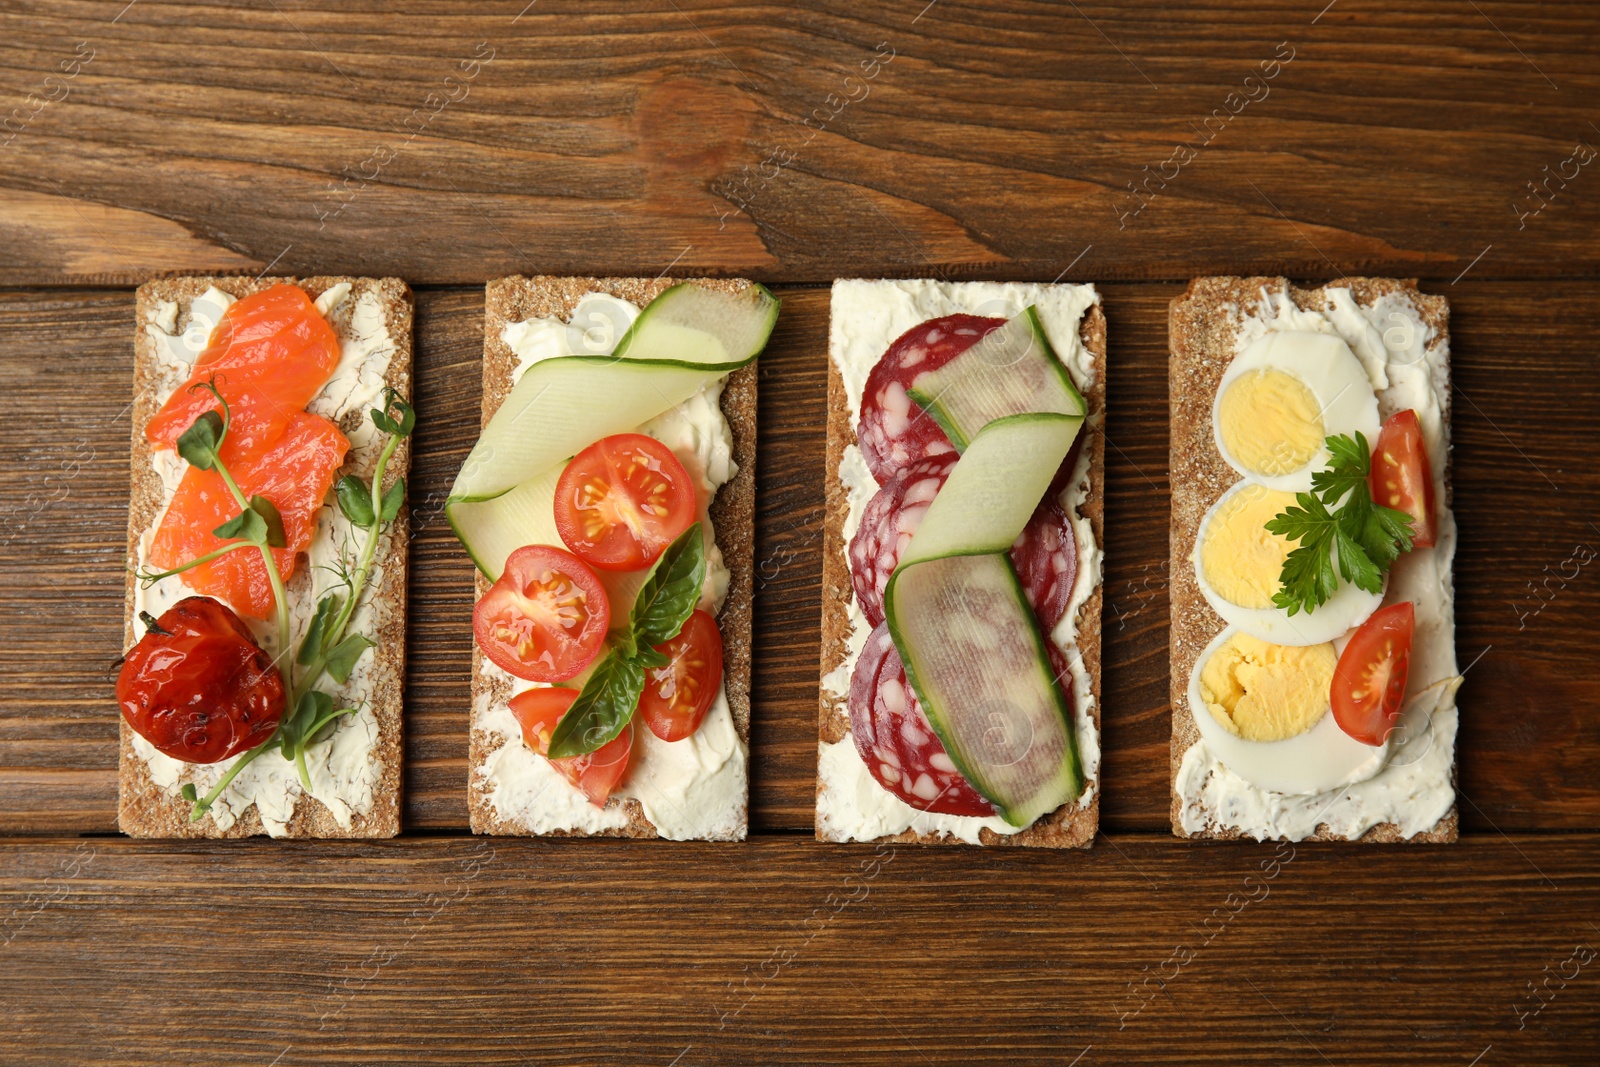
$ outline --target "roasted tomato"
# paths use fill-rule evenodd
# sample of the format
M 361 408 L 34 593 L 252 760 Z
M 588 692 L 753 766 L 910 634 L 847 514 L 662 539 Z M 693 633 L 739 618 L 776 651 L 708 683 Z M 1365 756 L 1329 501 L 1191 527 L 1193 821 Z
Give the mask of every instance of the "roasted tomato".
M 1413 603 L 1403 602 L 1378 609 L 1355 633 L 1338 660 L 1331 689 L 1331 703 L 1336 722 L 1352 738 L 1373 746 L 1381 745 L 1388 737 L 1401 713 L 1407 684 L 1415 615 Z
M 117 698 L 127 724 L 163 754 L 191 763 L 215 763 L 251 749 L 271 736 L 283 714 L 287 698 L 280 672 L 237 615 L 222 603 L 205 597 L 187 597 L 167 611 L 125 657 L 117 683 Z
M 627 772 L 631 751 L 634 725 L 630 722 L 618 736 L 595 752 L 583 756 L 549 759 L 549 763 L 572 784 L 582 791 L 592 804 L 601 808 Z M 510 701 L 511 711 L 521 726 L 525 743 L 542 757 L 546 755 L 556 725 L 580 692 L 573 688 L 550 687 L 532 689 L 516 695 Z
M 661 554 L 696 518 L 696 490 L 683 464 L 663 443 L 643 434 L 629 433 L 609 436 L 584 449 L 566 466 L 558 482 L 554 505 L 555 522 L 563 542 L 583 560 L 605 570 L 624 571 L 641 569 L 654 563 Z
M 1434 483 L 1422 433 L 1414 410 L 1408 409 L 1389 417 L 1381 428 L 1371 465 L 1369 487 L 1372 499 L 1378 503 L 1407 513 L 1412 517 L 1414 547 L 1422 548 L 1435 546 L 1437 534 Z
M 533 544 L 514 551 L 507 560 L 502 575 L 474 609 L 474 632 L 480 648 L 495 664 L 523 679 L 550 683 L 568 680 L 582 672 L 600 654 L 610 622 L 610 604 L 599 579 L 584 561 L 564 549 Z
M 677 636 L 654 648 L 671 659 L 666 666 L 647 670 L 645 687 L 637 709 L 651 731 L 660 739 L 671 742 L 687 738 L 695 732 L 716 697 L 722 683 L 723 648 L 721 635 L 715 619 L 707 611 L 695 610 Z

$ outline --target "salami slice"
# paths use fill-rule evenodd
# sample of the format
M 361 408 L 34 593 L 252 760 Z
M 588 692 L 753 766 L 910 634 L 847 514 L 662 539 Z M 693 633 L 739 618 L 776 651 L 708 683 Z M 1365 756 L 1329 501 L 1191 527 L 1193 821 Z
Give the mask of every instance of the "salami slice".
M 952 452 L 909 463 L 886 482 L 866 505 L 848 551 L 855 595 L 869 623 L 875 627 L 884 621 L 883 596 L 889 578 L 922 519 L 928 506 L 946 480 L 958 457 Z M 1068 607 L 1076 576 L 1077 548 L 1070 522 L 1060 500 L 1077 459 L 1081 436 L 1010 553 L 1026 596 L 1044 632 L 1052 630 Z
M 919 526 L 928 506 L 941 488 L 959 457 L 951 451 L 907 464 L 885 483 L 864 508 L 857 531 L 850 544 L 849 557 L 855 595 L 871 625 L 877 626 L 884 621 L 883 598 L 887 582 L 902 553 Z
M 943 366 L 989 332 L 1005 324 L 1005 319 L 959 314 L 928 320 L 909 330 L 892 343 L 869 374 L 863 393 L 857 438 L 869 469 L 881 486 L 912 462 L 955 451 L 941 427 L 906 392 L 917 374 Z
M 995 808 L 963 778 L 928 722 L 907 679 L 903 665 L 886 625 L 880 624 L 870 634 L 855 668 L 849 692 L 851 731 L 858 753 L 877 783 L 916 810 L 960 816 L 992 816 Z

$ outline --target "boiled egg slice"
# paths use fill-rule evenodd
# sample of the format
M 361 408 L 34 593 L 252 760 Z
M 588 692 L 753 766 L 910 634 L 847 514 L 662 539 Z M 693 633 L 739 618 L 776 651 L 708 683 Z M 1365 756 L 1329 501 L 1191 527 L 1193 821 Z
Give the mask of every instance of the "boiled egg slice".
M 1326 466 L 1329 456 L 1324 444 L 1326 436 L 1364 434 L 1369 445 L 1375 444 L 1380 427 L 1377 399 L 1366 370 L 1345 341 L 1336 335 L 1307 331 L 1272 331 L 1251 344 L 1233 360 L 1222 379 L 1214 401 L 1212 416 L 1215 442 L 1223 458 L 1246 478 L 1274 489 L 1296 492 L 1310 491 L 1312 474 Z
M 1382 603 L 1383 592 L 1369 593 L 1341 579 L 1330 600 L 1310 612 L 1300 611 L 1293 615 L 1273 604 L 1272 595 L 1279 590 L 1283 561 L 1298 544 L 1266 531 L 1265 523 L 1295 502 L 1295 494 L 1246 481 L 1235 484 L 1206 512 L 1199 525 L 1192 560 L 1199 588 L 1212 609 L 1228 623 L 1261 640 L 1283 645 L 1306 646 L 1331 641 L 1364 622 Z
M 1386 764 L 1390 745 L 1369 746 L 1343 733 L 1331 712 L 1329 693 L 1338 656 L 1332 644 L 1290 647 L 1263 642 L 1231 626 L 1218 635 L 1200 655 L 1191 674 L 1188 690 L 1189 707 L 1203 740 L 1219 761 L 1240 777 L 1264 790 L 1302 796 L 1339 789 L 1374 777 Z

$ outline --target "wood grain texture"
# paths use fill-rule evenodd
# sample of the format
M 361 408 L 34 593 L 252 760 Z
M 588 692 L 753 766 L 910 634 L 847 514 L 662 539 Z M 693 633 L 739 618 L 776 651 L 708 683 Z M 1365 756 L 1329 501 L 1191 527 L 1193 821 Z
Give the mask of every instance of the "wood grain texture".
M 11 841 L 0 844 L 0 897 L 9 975 L 0 1056 L 12 1064 L 281 1063 L 679 1064 L 1247 1064 L 1324 1063 L 1464 1066 L 1492 1046 L 1482 1064 L 1588 1063 L 1600 1038 L 1600 979 L 1571 955 L 1600 941 L 1587 919 L 1600 907 L 1600 840 L 1585 834 L 1470 838 L 1453 850 L 1355 850 L 1315 845 L 1188 848 L 1154 835 L 1114 836 L 1088 853 L 834 845 L 768 837 L 742 846 L 518 839 L 159 845 L 113 839 Z M 1537 1001 L 1527 987 L 1566 973 Z
M 1600 548 L 1600 475 L 1587 460 L 1600 406 L 1588 323 L 1600 298 L 1598 283 L 1474 283 L 1450 287 L 1456 395 L 1454 491 L 1461 536 L 1456 563 L 1459 657 L 1468 674 L 1459 747 L 1462 823 L 1467 831 L 1600 828 L 1600 790 L 1592 770 L 1600 758 L 1600 664 L 1592 631 L 1600 606 L 1600 578 L 1587 558 Z M 13 622 L 0 646 L 0 832 L 113 830 L 115 823 L 113 671 L 120 615 L 122 533 L 127 499 L 127 334 L 132 321 L 132 292 L 0 292 L 0 517 L 0 611 Z M 807 830 L 812 826 L 825 392 L 827 290 L 779 288 L 784 314 L 761 362 L 751 830 Z M 1179 285 L 1103 286 L 1109 328 L 1103 819 L 1107 829 L 1160 830 L 1167 815 L 1166 313 Z M 438 508 L 477 431 L 482 291 L 418 291 L 416 401 L 421 414 L 413 461 L 413 565 L 407 713 L 406 828 L 464 828 L 471 568 Z
M 1050 279 L 1071 262 L 1073 279 L 1178 279 L 1200 274 L 1393 275 L 1449 280 L 1472 264 L 1479 277 L 1570 276 L 1599 269 L 1600 181 L 1573 155 L 1581 140 L 1593 146 L 1600 85 L 1600 9 L 1593 4 L 1339 2 L 1139 6 L 945 0 L 925 5 L 830 0 L 804 8 L 694 0 L 645 7 L 620 0 L 442 7 L 419 0 L 352 11 L 295 1 L 260 5 L 231 0 L 201 6 L 31 3 L 0 14 L 7 115 L 0 133 L 0 280 L 11 284 L 137 282 L 158 271 L 253 270 L 405 277 L 413 283 L 472 283 L 511 273 L 650 274 L 662 269 L 820 283 L 842 274 Z

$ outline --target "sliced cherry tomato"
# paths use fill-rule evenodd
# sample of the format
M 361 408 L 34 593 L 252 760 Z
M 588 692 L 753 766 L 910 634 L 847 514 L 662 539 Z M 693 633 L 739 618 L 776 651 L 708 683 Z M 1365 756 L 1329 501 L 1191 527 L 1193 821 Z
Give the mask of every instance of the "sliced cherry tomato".
M 252 748 L 269 738 L 281 719 L 287 701 L 280 672 L 237 615 L 218 601 L 203 597 L 187 597 L 160 616 L 155 625 L 126 655 L 115 687 L 122 714 L 130 726 L 163 754 L 191 763 L 215 763 Z
M 696 491 L 686 469 L 670 449 L 655 439 L 639 433 L 610 435 L 585 449 L 570 461 L 558 481 L 554 506 L 555 523 L 565 545 L 585 561 L 604 570 L 637 570 L 652 565 L 665 549 L 696 520 Z
M 1403 602 L 1378 609 L 1353 635 L 1338 661 L 1331 689 L 1331 703 L 1336 722 L 1352 738 L 1373 746 L 1381 745 L 1395 726 L 1404 703 L 1415 618 L 1412 602 Z
M 597 807 L 602 808 L 627 771 L 632 746 L 633 726 L 631 721 L 618 736 L 595 752 L 581 756 L 551 759 L 546 756 L 554 729 L 580 691 L 571 688 L 551 687 L 531 689 L 512 697 L 509 707 L 522 728 L 524 740 L 528 747 L 542 756 Z
M 561 682 L 577 676 L 600 654 L 610 622 L 610 605 L 600 580 L 585 562 L 566 550 L 545 545 L 529 545 L 514 551 L 507 560 L 501 577 L 474 608 L 474 632 L 480 648 L 496 664 L 519 678 L 542 682 Z
M 1371 466 L 1369 486 L 1373 500 L 1382 505 L 1406 512 L 1413 519 L 1413 546 L 1421 548 L 1435 546 L 1437 527 L 1433 478 L 1421 429 L 1414 410 L 1406 409 L 1390 417 L 1381 428 Z
M 703 610 L 695 610 L 677 636 L 654 648 L 671 659 L 666 666 L 647 670 L 645 687 L 637 709 L 651 731 L 663 741 L 676 741 L 692 736 L 715 699 L 722 682 L 723 648 L 720 631 L 713 616 Z

